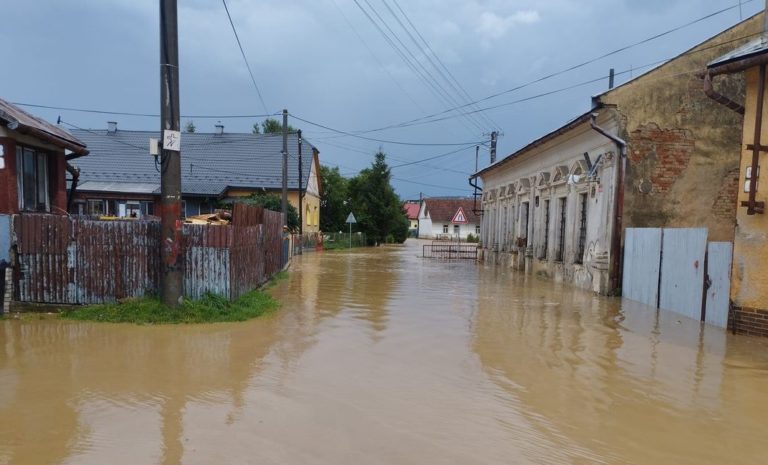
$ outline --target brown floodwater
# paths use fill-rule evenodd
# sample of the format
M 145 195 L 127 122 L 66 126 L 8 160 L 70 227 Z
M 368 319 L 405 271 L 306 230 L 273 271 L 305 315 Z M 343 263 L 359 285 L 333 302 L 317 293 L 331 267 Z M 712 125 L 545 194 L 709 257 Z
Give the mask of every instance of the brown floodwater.
M 542 280 L 467 262 L 440 262 L 419 258 L 421 243 L 412 240 L 404 247 L 307 254 L 295 260 L 289 277 L 270 291 L 284 303 L 280 311 L 268 317 L 238 324 L 147 327 L 48 320 L 0 320 L 0 464 L 421 464 L 755 464 L 768 462 L 768 340 L 731 335 L 696 322 L 617 299 L 607 299 Z

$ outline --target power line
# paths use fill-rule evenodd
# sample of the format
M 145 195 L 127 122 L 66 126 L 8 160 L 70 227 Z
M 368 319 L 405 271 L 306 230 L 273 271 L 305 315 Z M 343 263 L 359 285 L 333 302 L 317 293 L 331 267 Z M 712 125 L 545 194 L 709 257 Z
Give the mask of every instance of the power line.
M 381 0 L 384 5 L 396 21 L 405 32 L 417 48 L 432 66 L 445 81 L 459 96 L 464 102 L 470 102 L 473 100 L 455 77 L 445 65 L 413 23 L 405 12 L 396 0 L 392 0 L 397 9 L 419 38 L 426 48 L 424 48 L 409 30 L 390 6 L 386 0 Z M 480 114 L 481 118 L 491 128 L 502 129 L 485 114 Z M 430 53 L 440 65 L 439 67 L 430 56 Z
M 360 41 L 379 65 L 396 85 L 411 102 L 423 111 L 425 111 L 421 105 L 412 97 L 394 76 L 373 51 L 373 50 L 363 38 L 344 13 L 335 0 L 331 0 L 337 9 L 346 23 Z
M 379 139 L 362 136 L 348 132 L 332 128 L 325 125 L 304 119 L 294 114 L 289 114 L 294 118 L 305 123 L 331 131 L 340 134 L 365 140 L 383 143 L 386 143 L 398 145 L 421 146 L 447 146 L 470 145 L 475 145 L 483 143 L 483 141 L 473 142 L 447 143 L 421 143 L 397 141 Z
M 235 37 L 243 59 L 245 63 L 251 78 L 251 80 L 255 88 L 265 113 L 270 113 L 265 103 L 260 90 L 257 84 L 253 73 L 250 65 L 245 54 L 240 40 L 235 26 L 232 19 L 228 8 L 226 2 L 226 0 L 222 0 L 225 10 Z
M 492 99 L 521 89 L 583 67 L 608 57 L 647 43 L 708 19 L 721 14 L 738 7 L 738 3 L 729 7 L 724 8 L 668 30 L 631 44 L 621 47 L 580 63 L 546 75 L 500 92 L 495 93 L 469 103 L 451 108 L 435 113 L 403 122 L 379 128 L 373 130 L 363 131 L 361 133 L 373 132 L 398 127 L 402 127 L 411 123 L 438 116 L 455 111 L 459 111 L 468 106 Z M 755 0 L 748 0 L 740 2 L 743 4 L 749 3 Z
M 70 111 L 87 113 L 124 116 L 147 117 L 159 118 L 160 114 L 127 112 L 121 111 L 112 111 L 71 107 L 45 105 L 22 102 L 10 102 L 15 105 L 33 108 L 49 109 L 63 111 Z M 250 119 L 275 116 L 280 113 L 274 113 L 270 114 L 227 115 L 181 115 L 181 118 L 212 119 L 234 119 L 245 118 Z
M 474 145 L 468 145 L 449 152 L 434 156 L 419 160 L 413 161 L 408 162 L 397 165 L 390 166 L 390 169 L 393 169 L 420 163 L 445 157 L 454 154 L 461 152 L 467 149 L 476 146 Z
M 456 102 L 451 100 L 450 94 L 443 88 L 426 68 L 415 57 L 410 50 L 371 4 L 368 0 L 363 0 L 368 7 L 390 33 L 392 38 L 383 30 L 380 25 L 360 3 L 358 0 L 353 0 L 359 9 L 363 12 L 366 17 L 375 27 L 390 46 L 400 57 L 406 64 L 435 94 L 439 98 L 449 105 L 456 106 Z M 466 120 L 482 131 L 483 127 L 475 120 L 467 116 Z M 392 39 L 393 38 L 400 44 L 400 48 Z

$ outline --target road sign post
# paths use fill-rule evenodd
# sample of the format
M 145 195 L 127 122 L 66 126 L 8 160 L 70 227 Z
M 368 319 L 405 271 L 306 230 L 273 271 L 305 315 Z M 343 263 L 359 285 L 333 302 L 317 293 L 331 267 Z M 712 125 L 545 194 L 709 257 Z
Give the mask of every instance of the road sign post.
M 352 224 L 357 222 L 352 212 L 350 212 L 345 222 L 349 224 L 349 247 L 351 250 L 352 244 L 352 230 Z

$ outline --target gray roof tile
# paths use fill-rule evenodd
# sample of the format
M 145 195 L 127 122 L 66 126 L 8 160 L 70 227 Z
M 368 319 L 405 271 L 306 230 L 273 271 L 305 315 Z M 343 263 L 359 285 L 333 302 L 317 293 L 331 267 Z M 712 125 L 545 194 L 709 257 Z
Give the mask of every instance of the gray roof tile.
M 183 133 L 181 137 L 182 170 L 182 193 L 186 195 L 220 195 L 229 187 L 275 190 L 282 188 L 282 134 L 257 135 L 245 133 L 212 134 L 208 133 Z M 149 138 L 159 138 L 159 132 L 149 131 L 128 131 L 119 129 L 113 133 L 103 130 L 72 130 L 73 135 L 87 144 L 90 154 L 74 163 L 81 171 L 81 181 L 84 185 L 88 181 L 108 182 L 153 183 L 159 187 L 159 173 L 153 157 L 149 155 Z M 296 189 L 298 185 L 298 134 L 290 134 L 288 140 L 288 189 Z M 302 155 L 303 184 L 306 189 L 312 162 L 312 144 L 303 138 Z

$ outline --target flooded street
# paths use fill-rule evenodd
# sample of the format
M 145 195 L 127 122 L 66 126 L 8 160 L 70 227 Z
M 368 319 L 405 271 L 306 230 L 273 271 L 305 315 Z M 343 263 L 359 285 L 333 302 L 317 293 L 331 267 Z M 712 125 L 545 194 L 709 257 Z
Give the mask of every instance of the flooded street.
M 445 262 L 420 259 L 421 243 L 411 241 L 404 247 L 307 254 L 294 260 L 289 278 L 270 290 L 284 305 L 270 317 L 237 324 L 147 327 L 48 320 L 0 321 L 0 464 L 7 464 L 427 464 L 763 464 L 768 453 L 768 340 L 733 335 L 669 314 L 658 315 L 649 308 L 478 265 L 471 261 Z

